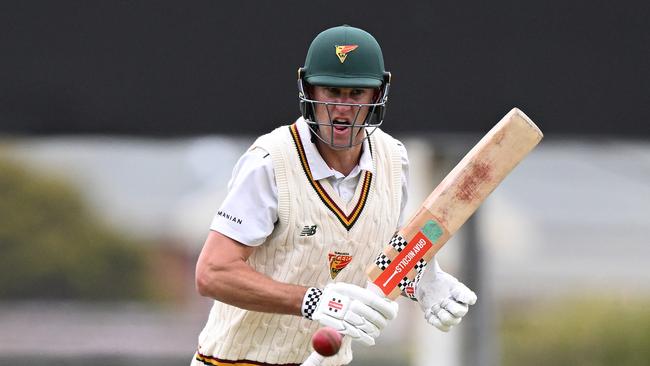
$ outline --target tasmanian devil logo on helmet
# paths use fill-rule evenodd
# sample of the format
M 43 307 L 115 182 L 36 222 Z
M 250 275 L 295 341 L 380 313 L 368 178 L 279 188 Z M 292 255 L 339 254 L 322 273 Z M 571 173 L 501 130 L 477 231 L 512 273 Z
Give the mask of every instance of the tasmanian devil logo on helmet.
M 359 46 L 357 45 L 345 45 L 341 46 L 335 45 L 336 54 L 342 64 L 346 59 L 348 53 L 355 50 Z

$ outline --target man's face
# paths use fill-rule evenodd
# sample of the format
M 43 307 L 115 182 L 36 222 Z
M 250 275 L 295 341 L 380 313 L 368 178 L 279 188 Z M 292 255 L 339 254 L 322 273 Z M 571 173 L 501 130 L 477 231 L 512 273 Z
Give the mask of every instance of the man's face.
M 369 112 L 369 107 L 361 107 L 349 105 L 329 105 L 315 104 L 315 114 L 316 122 L 320 123 L 319 132 L 320 136 L 326 141 L 332 140 L 333 144 L 339 146 L 345 146 L 349 144 L 356 144 L 361 143 L 365 135 L 363 128 L 353 128 L 347 127 L 353 125 L 359 125 L 363 124 Z M 312 92 L 314 101 L 356 104 L 369 104 L 375 101 L 378 90 L 369 88 L 350 88 L 332 87 L 314 86 Z M 330 125 L 330 120 L 335 126 Z

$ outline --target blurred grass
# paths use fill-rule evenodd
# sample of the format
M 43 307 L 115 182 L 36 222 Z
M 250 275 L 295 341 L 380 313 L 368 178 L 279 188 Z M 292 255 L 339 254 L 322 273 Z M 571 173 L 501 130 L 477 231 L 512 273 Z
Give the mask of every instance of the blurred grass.
M 567 300 L 555 303 L 519 307 L 507 312 L 501 322 L 501 347 L 502 365 L 509 366 L 519 365 L 592 366 L 604 365 L 633 366 L 650 365 L 650 300 L 646 299 L 626 300 L 621 298 L 608 300 L 590 298 L 586 299 Z
M 106 227 L 87 209 L 79 193 L 69 184 L 61 180 L 30 171 L 16 163 L 0 158 L 0 300 L 41 300 L 50 299 L 106 301 L 125 300 L 156 300 L 156 291 L 148 272 L 149 249 L 141 243 L 133 241 Z

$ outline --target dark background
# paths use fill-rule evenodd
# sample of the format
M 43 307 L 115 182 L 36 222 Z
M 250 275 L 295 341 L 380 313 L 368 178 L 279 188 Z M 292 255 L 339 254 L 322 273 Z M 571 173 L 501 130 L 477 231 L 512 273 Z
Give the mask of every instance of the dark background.
M 650 1 L 415 1 L 391 2 L 369 1 L 270 1 L 248 2 L 196 1 L 22 1 L 0 1 L 0 134 L 106 134 L 178 136 L 212 133 L 259 133 L 294 120 L 298 115 L 295 79 L 311 39 L 324 28 L 347 23 L 373 33 L 383 47 L 387 69 L 393 72 L 393 85 L 385 129 L 394 132 L 484 132 L 513 106 L 520 106 L 550 135 L 650 138 L 650 100 L 648 89 L 650 78 Z

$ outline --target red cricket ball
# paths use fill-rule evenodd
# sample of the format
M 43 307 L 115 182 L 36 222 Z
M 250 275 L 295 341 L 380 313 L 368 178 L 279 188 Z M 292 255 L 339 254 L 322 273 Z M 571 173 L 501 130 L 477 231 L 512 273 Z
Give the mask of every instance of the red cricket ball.
M 327 357 L 335 355 L 339 350 L 341 346 L 342 339 L 342 335 L 332 328 L 328 327 L 324 327 L 315 332 L 312 338 L 312 345 L 315 351 L 321 355 Z

